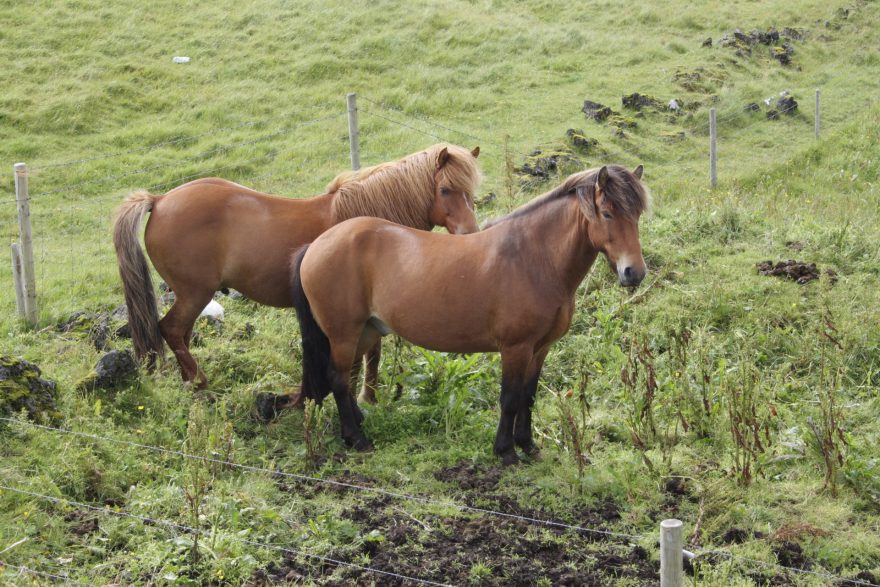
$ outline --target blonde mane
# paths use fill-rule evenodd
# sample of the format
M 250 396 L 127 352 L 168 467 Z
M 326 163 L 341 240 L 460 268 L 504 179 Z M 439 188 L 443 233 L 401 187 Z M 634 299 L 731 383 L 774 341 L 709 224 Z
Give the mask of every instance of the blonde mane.
M 449 158 L 440 173 L 453 189 L 465 191 L 473 195 L 478 187 L 481 177 L 476 159 L 469 150 L 456 145 L 436 144 L 423 151 L 411 154 L 395 162 L 388 162 L 355 171 L 340 173 L 327 187 L 326 192 L 337 194 L 333 200 L 333 216 L 336 223 L 358 216 L 374 216 L 419 229 L 430 230 L 433 226 L 429 218 L 435 196 L 436 186 L 434 178 L 438 156 L 444 146 L 448 150 Z

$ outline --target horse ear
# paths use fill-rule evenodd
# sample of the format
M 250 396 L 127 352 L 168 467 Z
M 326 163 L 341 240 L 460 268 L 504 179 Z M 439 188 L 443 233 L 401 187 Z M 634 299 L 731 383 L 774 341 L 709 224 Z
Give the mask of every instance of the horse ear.
M 587 188 L 582 186 L 576 187 L 576 194 L 579 207 L 587 219 L 592 221 L 596 216 L 596 205 L 593 197 L 589 194 Z
M 478 158 L 478 157 L 480 153 L 480 148 L 481 147 L 477 146 L 471 151 L 471 153 L 474 158 Z
M 599 171 L 597 175 L 596 185 L 599 189 L 604 190 L 607 183 L 609 177 L 608 172 L 607 166 L 603 166 Z
M 439 153 L 437 159 L 437 164 L 436 168 L 438 171 L 448 162 L 449 156 L 447 147 L 443 147 Z
M 643 165 L 639 164 L 634 170 L 633 173 L 637 178 L 637 179 L 641 180 L 643 173 L 644 170 Z

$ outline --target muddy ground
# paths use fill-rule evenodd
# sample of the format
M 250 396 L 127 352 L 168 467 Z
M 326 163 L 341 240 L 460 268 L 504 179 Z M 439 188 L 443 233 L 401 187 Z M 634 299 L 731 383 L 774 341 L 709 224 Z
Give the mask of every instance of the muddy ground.
M 384 541 L 364 544 L 360 551 L 369 556 L 369 567 L 442 583 L 499 586 L 526 586 L 548 581 L 554 585 L 614 585 L 621 578 L 627 577 L 631 584 L 654 585 L 657 581 L 657 564 L 646 549 L 620 538 L 551 527 L 512 518 L 475 514 L 412 517 L 402 511 L 405 505 L 390 496 L 364 496 L 344 517 L 363 529 L 377 529 L 384 537 Z M 546 512 L 522 508 L 498 486 L 502 471 L 499 467 L 489 467 L 463 462 L 436 472 L 435 477 L 457 490 L 459 503 L 539 519 L 560 519 Z M 314 583 L 327 586 L 372 585 L 410 586 L 417 583 L 354 569 L 337 570 L 336 565 L 306 562 L 293 556 L 287 556 L 278 563 L 255 573 L 250 584 L 256 586 L 284 583 Z M 620 517 L 617 505 L 606 501 L 592 509 L 581 511 L 563 522 L 590 528 L 611 530 Z M 283 486 L 285 490 L 308 493 L 315 490 L 314 485 L 296 484 Z M 368 480 L 357 477 L 345 481 L 372 485 Z M 322 490 L 348 492 L 345 488 L 326 487 Z

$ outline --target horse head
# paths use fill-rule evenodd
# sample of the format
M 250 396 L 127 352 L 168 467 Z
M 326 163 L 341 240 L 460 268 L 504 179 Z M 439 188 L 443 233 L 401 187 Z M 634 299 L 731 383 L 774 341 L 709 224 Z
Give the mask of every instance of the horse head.
M 593 246 L 605 255 L 618 277 L 621 286 L 634 287 L 640 284 L 647 271 L 641 250 L 638 224 L 641 213 L 647 208 L 649 200 L 648 192 L 641 182 L 643 166 L 639 165 L 635 170 L 630 171 L 621 166 L 614 165 L 602 167 L 595 175 L 595 183 L 585 183 L 576 188 L 580 209 L 587 219 L 589 239 Z
M 474 193 L 479 177 L 475 161 L 480 151 L 479 146 L 468 152 L 464 149 L 456 148 L 455 153 L 450 153 L 449 147 L 444 146 L 437 155 L 434 175 L 435 193 L 429 216 L 431 223 L 437 226 L 443 226 L 452 234 L 468 234 L 479 230 L 475 215 Z

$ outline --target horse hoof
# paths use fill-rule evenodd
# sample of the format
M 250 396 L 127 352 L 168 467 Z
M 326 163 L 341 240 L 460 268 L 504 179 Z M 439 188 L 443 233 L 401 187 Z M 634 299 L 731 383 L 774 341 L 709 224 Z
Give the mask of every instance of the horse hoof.
M 374 449 L 374 447 L 370 440 L 364 436 L 362 436 L 353 440 L 347 440 L 346 442 L 350 447 L 359 452 L 372 452 Z
M 503 466 L 509 466 L 516 465 L 520 463 L 520 459 L 517 455 L 515 451 L 512 449 L 507 452 L 501 455 Z
M 541 460 L 541 451 L 539 447 L 533 443 L 528 443 L 528 444 L 520 446 L 524 454 L 528 457 L 533 460 Z

